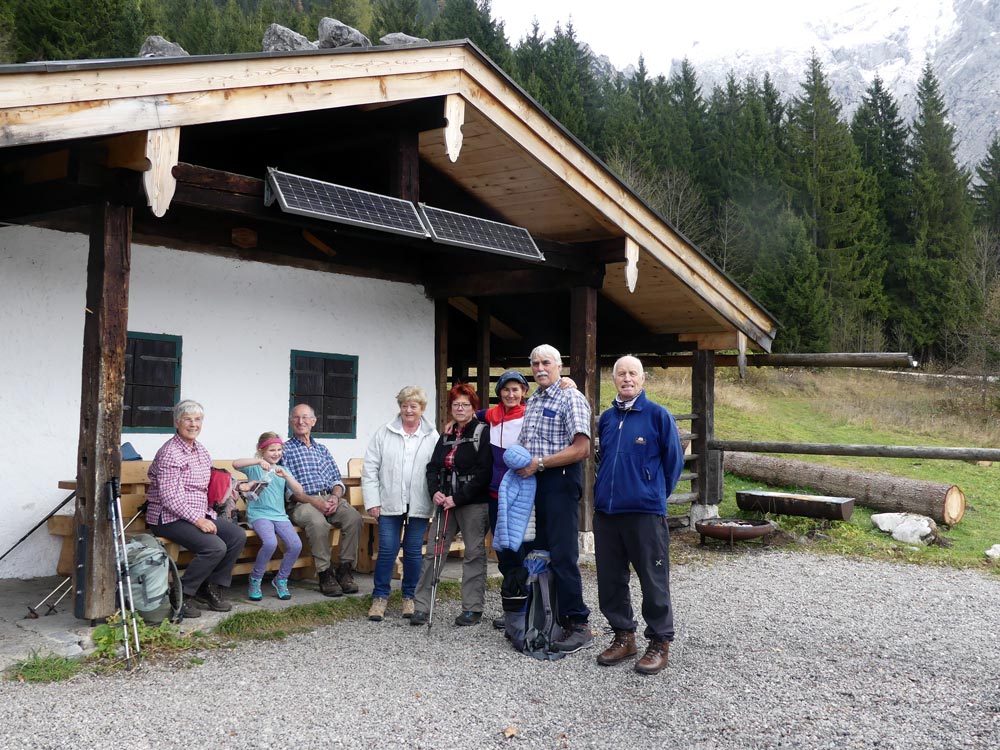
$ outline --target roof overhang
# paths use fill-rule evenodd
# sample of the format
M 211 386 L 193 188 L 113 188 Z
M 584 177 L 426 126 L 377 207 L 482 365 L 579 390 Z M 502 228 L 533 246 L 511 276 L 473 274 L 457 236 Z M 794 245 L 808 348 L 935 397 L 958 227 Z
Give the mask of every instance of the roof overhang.
M 773 317 L 635 194 L 601 162 L 468 41 L 407 46 L 292 53 L 78 62 L 0 67 L 0 149 L 87 139 L 119 141 L 125 166 L 144 172 L 147 196 L 158 216 L 169 207 L 179 134 L 187 127 L 354 107 L 369 111 L 418 100 L 441 99 L 445 126 L 420 132 L 419 157 L 505 221 L 526 228 L 532 235 L 571 252 L 596 257 L 607 266 L 601 293 L 651 334 L 671 335 L 704 349 L 734 349 L 746 344 L 769 352 L 777 326 Z

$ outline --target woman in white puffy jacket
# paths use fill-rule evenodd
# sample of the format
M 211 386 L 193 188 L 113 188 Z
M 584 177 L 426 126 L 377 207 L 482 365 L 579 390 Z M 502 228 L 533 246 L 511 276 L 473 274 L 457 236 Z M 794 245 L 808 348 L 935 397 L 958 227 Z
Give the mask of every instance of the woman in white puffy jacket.
M 379 550 L 374 569 L 372 603 L 367 617 L 373 621 L 381 621 L 384 617 L 389 595 L 393 567 L 401 546 L 403 550 L 402 617 L 410 617 L 414 610 L 414 593 L 421 572 L 423 543 L 433 507 L 427 487 L 426 468 L 439 436 L 437 430 L 422 416 L 427 404 L 426 393 L 418 386 L 406 386 L 396 395 L 400 414 L 376 431 L 366 450 L 362 475 L 363 500 L 367 512 L 378 521 Z

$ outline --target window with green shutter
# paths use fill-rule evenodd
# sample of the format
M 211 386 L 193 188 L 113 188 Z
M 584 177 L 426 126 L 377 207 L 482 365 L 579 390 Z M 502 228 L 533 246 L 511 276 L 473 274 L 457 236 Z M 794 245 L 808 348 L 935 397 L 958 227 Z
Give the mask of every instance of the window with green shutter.
M 174 430 L 172 408 L 179 402 L 181 370 L 181 337 L 162 334 L 127 332 L 125 390 L 123 414 L 123 431 L 167 433 Z
M 291 379 L 289 409 L 300 403 L 309 404 L 315 411 L 318 420 L 311 433 L 317 437 L 342 438 L 355 438 L 357 434 L 357 391 L 358 357 L 349 355 L 301 351 L 293 350 L 291 354 Z

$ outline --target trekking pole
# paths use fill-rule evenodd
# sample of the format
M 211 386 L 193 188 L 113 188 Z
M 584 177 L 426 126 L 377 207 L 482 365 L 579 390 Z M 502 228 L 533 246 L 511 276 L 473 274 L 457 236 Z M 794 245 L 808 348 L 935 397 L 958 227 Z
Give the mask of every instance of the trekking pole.
M 434 554 L 432 560 L 432 571 L 433 575 L 431 591 L 431 599 L 428 616 L 428 635 L 430 632 L 433 621 L 433 613 L 437 590 L 446 554 L 444 547 L 448 527 L 450 510 L 445 508 L 444 513 L 443 531 L 442 528 L 440 506 L 438 506 L 438 526 L 434 546 Z
M 0 562 L 17 547 L 29 537 L 35 531 L 43 525 L 71 500 L 77 495 L 75 489 L 55 508 L 22 537 L 2 555 L 0 555 Z
M 127 563 L 127 552 L 124 546 L 124 526 L 121 522 L 118 483 L 117 478 L 113 478 L 105 484 L 108 505 L 109 519 L 112 525 L 114 553 L 118 577 L 118 591 L 122 623 L 122 629 L 125 663 L 128 668 L 132 663 L 132 640 L 134 636 L 136 646 L 136 658 L 138 658 L 138 632 L 134 617 L 134 608 L 126 606 L 131 602 L 131 585 Z M 129 592 L 126 599 L 126 588 Z
M 127 554 L 127 540 L 125 534 L 126 528 L 130 526 L 140 513 L 135 513 L 128 523 L 124 523 L 121 500 L 121 485 L 119 477 L 113 477 L 113 482 L 116 507 L 116 517 L 118 525 L 118 532 L 122 553 L 126 582 L 126 590 L 134 640 L 136 659 L 140 657 L 140 645 L 132 587 L 130 571 Z
M 72 577 L 67 577 L 62 581 L 34 607 L 28 605 L 29 615 L 25 615 L 27 619 L 37 619 L 39 615 L 37 610 L 50 599 L 63 589 L 66 589 L 53 604 L 47 604 L 48 610 L 45 614 L 51 614 L 56 611 L 55 607 L 65 596 L 71 589 Z

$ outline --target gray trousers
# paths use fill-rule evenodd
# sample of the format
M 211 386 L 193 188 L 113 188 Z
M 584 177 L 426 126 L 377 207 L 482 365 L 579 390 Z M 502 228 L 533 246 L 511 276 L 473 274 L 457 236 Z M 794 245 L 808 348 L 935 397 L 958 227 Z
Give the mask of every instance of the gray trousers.
M 669 585 L 669 529 L 666 516 L 642 513 L 610 514 L 595 512 L 593 522 L 599 603 L 600 609 L 614 630 L 636 631 L 637 624 L 632 607 L 629 582 L 630 578 L 629 563 L 634 568 L 639 579 L 642 595 L 641 611 L 646 624 L 644 635 L 649 639 L 672 642 L 675 635 Z
M 485 502 L 452 508 L 448 513 L 448 523 L 445 528 L 444 551 L 445 556 L 457 531 L 461 531 L 465 547 L 461 584 L 462 608 L 466 611 L 480 612 L 484 611 L 487 564 L 485 536 L 489 527 L 488 506 Z M 433 579 L 434 541 L 436 537 L 439 523 L 443 523 L 445 512 L 441 511 L 429 525 L 427 542 L 421 574 L 414 596 L 415 611 L 429 612 Z
M 330 568 L 332 551 L 330 541 L 330 526 L 338 526 L 341 531 L 339 547 L 340 564 L 348 564 L 353 569 L 357 556 L 362 518 L 358 511 L 352 507 L 345 497 L 338 504 L 337 512 L 326 517 L 317 509 L 309 503 L 296 503 L 289 514 L 293 523 L 303 529 L 306 535 L 317 572 L 323 572 Z
M 223 587 L 230 587 L 233 568 L 246 542 L 246 533 L 240 526 L 220 517 L 213 521 L 218 529 L 216 534 L 204 533 L 189 521 L 181 520 L 149 527 L 154 534 L 178 543 L 194 554 L 181 578 L 184 597 L 193 597 L 205 580 Z

